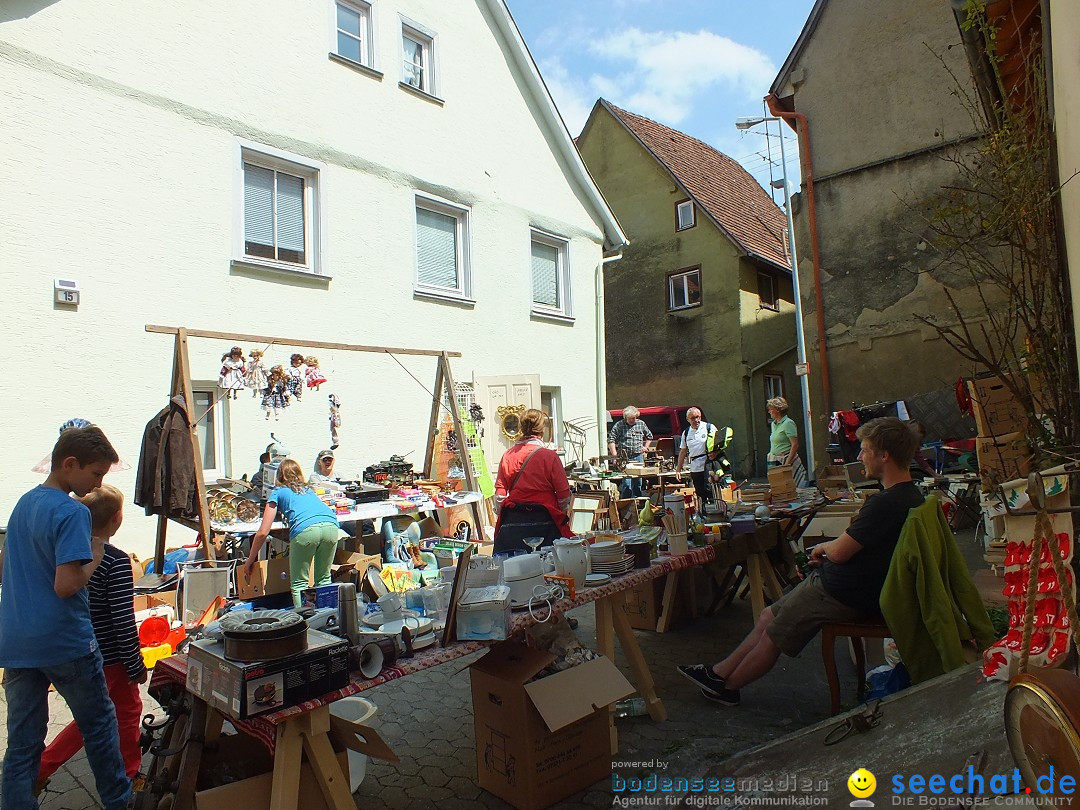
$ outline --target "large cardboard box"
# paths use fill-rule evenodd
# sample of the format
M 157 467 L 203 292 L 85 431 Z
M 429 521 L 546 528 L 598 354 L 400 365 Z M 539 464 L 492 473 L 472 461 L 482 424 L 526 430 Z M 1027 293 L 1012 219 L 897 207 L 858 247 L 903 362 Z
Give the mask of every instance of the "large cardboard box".
M 287 556 L 280 556 L 267 560 L 261 560 L 254 566 L 250 579 L 245 578 L 239 565 L 235 574 L 237 596 L 243 600 L 248 600 L 263 596 L 281 593 L 290 592 L 290 581 L 289 560 Z
M 663 595 L 667 579 L 666 575 L 640 584 L 634 588 L 624 591 L 625 600 L 619 605 L 632 628 L 655 631 L 662 614 Z M 686 591 L 678 590 L 675 597 L 669 629 L 673 629 L 686 620 L 689 616 L 689 597 Z M 689 569 L 690 574 L 694 573 L 693 569 Z
M 533 681 L 529 681 L 554 660 L 554 656 L 513 642 L 499 643 L 471 666 L 478 785 L 521 810 L 541 810 L 611 775 L 611 755 L 607 705 L 633 693 L 634 688 L 606 657 Z
M 979 436 L 1001 436 L 1005 434 L 1025 431 L 1028 423 L 1028 415 L 1020 403 L 1013 395 L 1002 378 L 994 376 L 967 381 L 972 403 L 972 407 L 978 430 Z
M 976 452 L 980 470 L 988 470 L 998 475 L 1001 481 L 1009 481 L 1026 476 L 1030 467 L 1031 453 L 1024 434 L 1019 431 L 1000 436 L 981 436 L 976 439 Z
M 331 569 L 331 577 L 334 582 L 347 581 L 351 578 L 351 573 L 355 570 L 362 577 L 371 565 L 381 569 L 381 557 L 377 555 L 371 555 L 363 553 L 339 549 L 336 553 Z
M 796 494 L 796 487 L 793 475 L 793 469 L 789 464 L 784 466 L 772 467 L 768 469 L 768 478 L 771 501 L 776 502 L 792 499 Z
M 223 643 L 209 639 L 192 642 L 189 649 L 187 689 L 228 716 L 239 719 L 277 710 L 303 702 L 344 687 L 348 681 L 348 641 L 309 628 L 306 652 L 284 659 L 261 662 L 239 662 L 225 658 Z

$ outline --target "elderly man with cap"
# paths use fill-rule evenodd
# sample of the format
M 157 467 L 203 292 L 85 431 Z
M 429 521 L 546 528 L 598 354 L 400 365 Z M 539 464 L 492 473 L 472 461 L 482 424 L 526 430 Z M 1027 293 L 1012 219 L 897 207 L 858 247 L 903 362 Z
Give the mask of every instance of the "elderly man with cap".
M 323 450 L 318 453 L 316 458 L 313 471 L 308 479 L 308 483 L 313 484 L 317 484 L 336 483 L 333 471 L 335 461 L 334 452 L 331 450 Z

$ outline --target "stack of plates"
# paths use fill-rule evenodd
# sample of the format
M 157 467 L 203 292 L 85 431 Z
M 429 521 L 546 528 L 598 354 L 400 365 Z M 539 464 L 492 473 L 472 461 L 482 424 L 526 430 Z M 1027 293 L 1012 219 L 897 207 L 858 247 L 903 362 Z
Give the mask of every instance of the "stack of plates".
M 589 548 L 589 555 L 594 567 L 599 563 L 604 564 L 619 561 L 625 554 L 623 539 L 621 539 L 594 542 Z
M 630 555 L 626 555 L 621 558 L 614 561 L 604 562 L 599 562 L 593 561 L 591 566 L 592 572 L 600 574 L 618 575 L 627 573 L 633 568 L 634 562 L 634 557 Z

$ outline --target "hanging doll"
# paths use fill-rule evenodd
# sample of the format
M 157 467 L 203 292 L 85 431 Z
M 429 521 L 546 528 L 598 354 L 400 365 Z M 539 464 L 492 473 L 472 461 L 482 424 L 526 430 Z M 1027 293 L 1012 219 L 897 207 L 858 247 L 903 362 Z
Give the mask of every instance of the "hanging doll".
M 225 398 L 227 399 L 231 396 L 235 401 L 239 390 L 243 390 L 245 386 L 245 366 L 242 347 L 234 346 L 229 352 L 222 356 L 222 366 L 219 373 L 219 387 L 225 390 Z
M 266 387 L 263 393 L 262 406 L 266 414 L 267 421 L 272 411 L 276 421 L 279 417 L 279 412 L 285 409 L 289 404 L 290 396 L 286 373 L 281 365 L 275 365 L 270 370 Z
M 245 368 L 245 380 L 247 387 L 252 390 L 252 396 L 255 397 L 266 389 L 268 381 L 268 374 L 265 365 L 262 360 L 263 352 L 259 350 L 252 350 L 249 354 L 249 360 Z
M 329 394 L 329 421 L 331 437 L 331 449 L 336 450 L 339 446 L 339 429 L 341 425 L 340 402 L 334 393 Z
M 307 367 L 305 375 L 306 379 L 306 384 L 308 388 L 313 388 L 318 391 L 321 384 L 327 382 L 327 380 L 320 370 L 318 358 L 312 355 L 307 357 L 305 360 Z
M 298 353 L 291 354 L 290 361 L 291 365 L 285 372 L 287 380 L 287 384 L 290 395 L 295 396 L 298 401 L 302 398 L 304 375 L 304 369 L 302 368 L 304 361 L 304 356 Z

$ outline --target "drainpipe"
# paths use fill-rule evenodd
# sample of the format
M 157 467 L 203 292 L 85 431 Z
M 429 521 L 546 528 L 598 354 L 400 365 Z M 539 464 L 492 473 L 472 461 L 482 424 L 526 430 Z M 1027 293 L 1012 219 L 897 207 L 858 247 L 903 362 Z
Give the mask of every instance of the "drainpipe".
M 827 355 L 823 303 L 821 262 L 818 235 L 811 155 L 808 133 L 808 120 L 804 114 L 786 111 L 780 107 L 779 99 L 771 93 L 764 98 L 771 114 L 790 122 L 797 121 L 795 128 L 799 141 L 803 180 L 807 187 L 809 225 L 813 266 L 813 277 L 816 302 L 816 318 L 819 337 L 819 350 L 824 407 L 819 412 L 828 414 L 832 412 L 831 401 L 831 385 Z
M 596 375 L 599 457 L 607 457 L 607 423 L 608 415 L 606 407 L 606 365 L 604 331 L 604 291 L 603 268 L 607 263 L 623 259 L 621 251 L 615 255 L 604 257 L 601 262 L 597 265 L 595 283 L 596 315 Z

